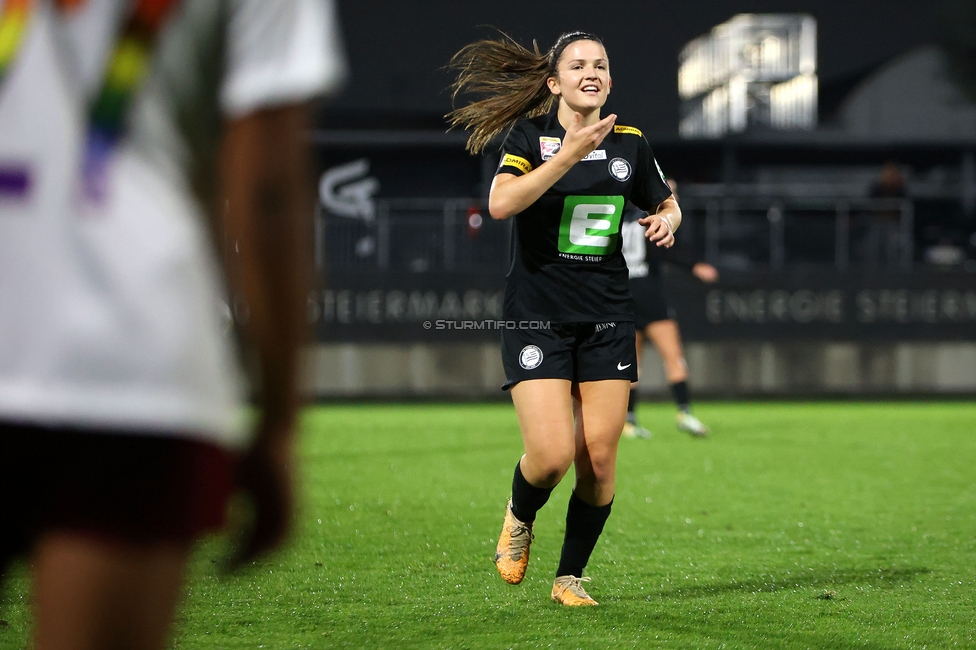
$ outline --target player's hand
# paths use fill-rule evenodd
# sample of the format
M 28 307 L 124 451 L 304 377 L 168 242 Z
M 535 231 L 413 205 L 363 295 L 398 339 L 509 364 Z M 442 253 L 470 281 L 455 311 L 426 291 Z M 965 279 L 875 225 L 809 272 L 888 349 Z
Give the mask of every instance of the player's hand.
M 649 241 L 654 242 L 660 247 L 670 248 L 674 243 L 674 235 L 667 221 L 663 218 L 661 214 L 654 214 L 638 220 L 641 225 L 646 227 L 645 236 Z
M 699 262 L 694 265 L 691 270 L 692 274 L 702 281 L 702 282 L 710 284 L 719 280 L 719 273 L 716 267 L 704 262 Z
M 587 126 L 582 126 L 582 116 L 574 111 L 572 120 L 560 149 L 565 155 L 570 157 L 574 163 L 579 161 L 597 148 L 612 130 L 617 116 L 615 114 L 611 114 L 594 124 Z
M 273 435 L 259 435 L 256 443 L 243 457 L 238 468 L 238 484 L 249 502 L 251 513 L 239 529 L 228 567 L 233 570 L 251 562 L 258 557 L 272 550 L 283 542 L 290 528 L 294 506 L 292 471 L 293 461 L 290 431 Z M 261 427 L 292 427 L 294 424 L 263 421 Z

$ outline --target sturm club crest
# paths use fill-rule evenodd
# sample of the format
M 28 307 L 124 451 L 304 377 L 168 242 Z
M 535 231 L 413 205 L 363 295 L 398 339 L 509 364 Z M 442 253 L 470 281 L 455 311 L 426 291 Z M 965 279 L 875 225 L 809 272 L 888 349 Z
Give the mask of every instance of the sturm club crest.
M 540 348 L 534 345 L 526 345 L 521 351 L 519 357 L 519 363 L 522 368 L 526 370 L 531 370 L 537 368 L 542 362 L 543 358 L 543 354 Z
M 629 179 L 632 172 L 631 165 L 623 158 L 617 157 L 610 161 L 608 168 L 610 174 L 617 180 L 623 182 Z

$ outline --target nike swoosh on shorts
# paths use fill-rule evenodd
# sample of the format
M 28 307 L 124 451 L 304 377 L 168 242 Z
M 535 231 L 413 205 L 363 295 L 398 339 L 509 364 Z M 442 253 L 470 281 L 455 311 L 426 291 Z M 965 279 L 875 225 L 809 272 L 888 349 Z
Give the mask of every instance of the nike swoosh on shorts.
M 617 368 L 619 370 L 624 370 L 630 367 L 633 364 L 629 364 L 622 366 L 618 361 Z

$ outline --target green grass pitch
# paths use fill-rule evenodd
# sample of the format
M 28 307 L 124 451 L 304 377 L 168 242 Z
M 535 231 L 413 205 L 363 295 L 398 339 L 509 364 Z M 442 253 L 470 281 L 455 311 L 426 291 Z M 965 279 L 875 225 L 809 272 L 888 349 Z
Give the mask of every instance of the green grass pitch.
M 173 644 L 176 648 L 829 648 L 833 649 L 976 648 L 976 408 L 970 403 L 701 403 L 695 412 L 715 431 L 708 440 L 696 440 L 674 430 L 672 407 L 663 403 L 642 405 L 641 422 L 655 433 L 651 440 L 622 440 L 614 512 L 586 570 L 593 579 L 587 588 L 602 606 L 573 610 L 550 603 L 549 592 L 559 553 L 571 473 L 539 516 L 528 575 L 521 586 L 506 586 L 493 570 L 492 555 L 521 442 L 512 405 L 383 405 L 323 406 L 308 410 L 301 442 L 301 506 L 292 543 L 283 552 L 232 578 L 219 577 L 220 542 L 207 542 L 195 553 L 185 605 Z M 0 607 L 0 648 L 23 648 L 29 627 L 22 566 L 7 586 Z

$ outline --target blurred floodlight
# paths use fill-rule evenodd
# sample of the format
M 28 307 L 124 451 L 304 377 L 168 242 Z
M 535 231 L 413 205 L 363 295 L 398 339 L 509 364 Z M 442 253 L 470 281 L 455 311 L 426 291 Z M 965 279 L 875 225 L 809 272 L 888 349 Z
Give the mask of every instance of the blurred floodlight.
M 682 103 L 679 133 L 683 138 L 712 138 L 753 129 L 814 129 L 817 123 L 816 20 L 806 14 L 739 14 L 686 45 L 680 53 L 678 83 Z

